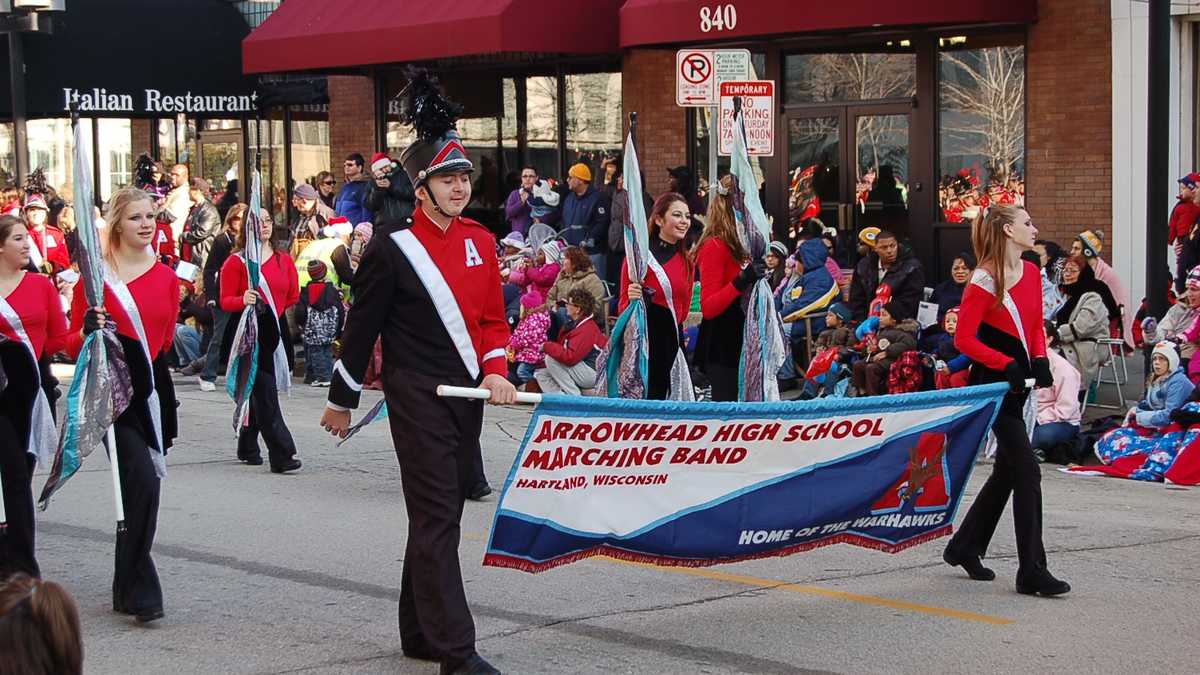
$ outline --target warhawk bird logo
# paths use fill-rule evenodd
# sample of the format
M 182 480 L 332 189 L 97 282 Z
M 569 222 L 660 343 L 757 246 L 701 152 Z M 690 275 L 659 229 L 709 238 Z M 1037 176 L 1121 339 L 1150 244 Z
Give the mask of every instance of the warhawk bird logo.
M 909 460 L 901 476 L 872 507 L 872 514 L 882 514 L 900 511 L 907 504 L 911 504 L 914 512 L 942 510 L 949 506 L 948 476 L 944 461 L 946 441 L 946 435 L 942 433 L 922 433 L 909 451 Z

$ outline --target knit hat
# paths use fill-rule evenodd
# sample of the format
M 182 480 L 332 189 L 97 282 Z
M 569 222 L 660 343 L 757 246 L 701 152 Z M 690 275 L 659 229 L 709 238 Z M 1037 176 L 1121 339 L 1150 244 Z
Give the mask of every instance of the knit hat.
M 846 304 L 839 302 L 835 302 L 828 307 L 827 312 L 832 313 L 845 323 L 853 319 L 853 312 Z
M 768 248 L 768 253 L 774 253 L 780 260 L 787 258 L 788 254 L 787 246 L 783 242 L 777 241 L 772 241 Z
M 1197 265 L 1190 270 L 1186 279 L 1186 287 L 1200 290 L 1200 265 Z
M 892 300 L 882 305 L 882 309 L 888 312 L 894 321 L 899 322 L 909 317 L 905 315 L 902 307 L 896 300 Z
M 48 207 L 42 195 L 34 193 L 28 196 L 25 202 L 24 208 L 27 210 L 33 208 L 39 208 L 48 211 Z
M 589 183 L 592 179 L 592 174 L 590 169 L 585 163 L 577 163 L 570 167 L 568 174 L 570 176 Z
M 562 258 L 562 251 L 556 241 L 551 241 L 543 244 L 540 250 L 544 255 L 547 263 L 560 263 Z
M 302 183 L 294 189 L 294 195 L 299 198 L 305 200 L 317 200 L 319 197 L 317 190 L 311 185 L 307 183 Z
M 545 303 L 545 299 L 540 292 L 535 289 L 531 289 L 520 297 L 520 304 L 522 308 L 531 309 L 541 306 Z
M 1098 258 L 1103 248 L 1103 239 L 1102 234 L 1092 230 L 1085 230 L 1076 237 L 1081 242 L 1083 250 L 1083 255 L 1087 258 Z
M 1168 341 L 1162 341 L 1155 345 L 1151 356 L 1162 355 L 1168 361 L 1168 372 L 1174 372 L 1179 366 L 1180 358 L 1178 353 L 1174 344 Z
M 1179 179 L 1177 182 L 1184 185 L 1189 188 L 1194 189 L 1200 186 L 1200 173 L 1192 172 Z
M 390 172 L 394 163 L 387 154 L 382 152 L 377 152 L 372 157 L 370 166 L 373 173 L 383 173 Z
M 362 241 L 364 246 L 369 243 L 373 235 L 373 223 L 364 221 L 355 226 L 353 232 L 355 237 Z
M 323 281 L 328 270 L 326 264 L 320 260 L 315 259 L 309 261 L 306 268 L 309 276 L 312 281 Z
M 872 226 L 863 229 L 858 236 L 860 242 L 872 249 L 874 249 L 876 244 L 876 239 L 881 230 L 880 228 Z
M 499 242 L 503 245 L 521 249 L 527 248 L 524 235 L 519 231 L 512 231 Z

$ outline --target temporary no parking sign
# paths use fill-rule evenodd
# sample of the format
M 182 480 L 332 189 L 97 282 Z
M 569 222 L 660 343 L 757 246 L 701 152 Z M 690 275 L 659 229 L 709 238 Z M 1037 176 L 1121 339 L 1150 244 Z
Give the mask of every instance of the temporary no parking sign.
M 774 155 L 775 139 L 775 82 L 770 80 L 724 81 L 720 86 L 720 154 L 729 155 L 732 151 L 734 127 L 734 97 L 741 97 L 743 118 L 745 122 L 747 151 L 751 156 L 770 156 Z

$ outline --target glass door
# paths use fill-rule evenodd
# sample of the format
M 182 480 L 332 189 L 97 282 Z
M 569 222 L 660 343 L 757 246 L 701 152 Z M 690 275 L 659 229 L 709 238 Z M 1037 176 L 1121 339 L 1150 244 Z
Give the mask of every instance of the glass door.
M 910 235 L 909 208 L 910 106 L 900 105 L 855 106 L 847 108 L 847 119 L 852 130 L 851 156 L 846 158 L 853 167 L 853 228 L 855 232 L 871 226 L 892 231 L 903 239 Z
M 238 177 L 238 171 L 242 153 L 241 149 L 242 135 L 240 129 L 234 130 L 206 131 L 201 134 L 198 145 L 196 174 L 208 181 L 214 193 L 215 201 L 224 190 L 228 181 Z
M 792 238 L 809 218 L 818 218 L 825 227 L 834 227 L 840 231 L 850 226 L 844 220 L 848 213 L 848 204 L 843 187 L 843 168 L 846 164 L 843 155 L 845 144 L 845 114 L 842 108 L 820 108 L 790 114 L 785 117 L 787 137 L 787 209 Z

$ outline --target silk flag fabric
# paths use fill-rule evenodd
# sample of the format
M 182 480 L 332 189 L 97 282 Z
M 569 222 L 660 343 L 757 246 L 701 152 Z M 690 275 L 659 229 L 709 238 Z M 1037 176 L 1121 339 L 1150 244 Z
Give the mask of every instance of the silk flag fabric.
M 234 402 L 233 428 L 236 435 L 248 422 L 251 393 L 258 369 L 258 357 L 259 347 L 256 311 L 265 304 L 244 307 L 239 317 L 231 347 L 226 379 L 226 390 Z M 261 224 L 261 174 L 255 169 L 252 176 L 250 200 L 243 225 L 244 231 L 255 235 L 246 237 L 246 244 L 243 253 L 248 275 L 248 289 L 258 289 L 261 275 L 260 260 L 261 249 L 257 234 Z
M 774 303 L 774 296 L 765 275 L 754 286 L 749 294 L 742 294 L 746 318 L 743 340 L 743 348 L 739 371 L 739 401 L 778 401 L 780 397 L 776 376 L 787 355 L 780 318 Z M 732 186 L 730 196 L 741 242 L 755 264 L 762 260 L 771 237 L 771 226 L 759 199 L 758 180 L 751 165 L 745 141 L 744 120 L 740 109 L 735 117 L 731 161 Z
M 49 476 L 39 499 L 40 509 L 45 510 L 50 499 L 81 466 L 83 461 L 104 439 L 108 429 L 130 404 L 133 393 L 132 381 L 122 346 L 117 338 L 114 325 L 110 322 L 109 327 L 86 334 L 76 365 L 74 375 L 66 399 L 66 416 Z M 101 307 L 104 303 L 104 267 L 102 261 L 99 235 L 90 207 L 76 210 L 76 227 L 80 242 L 80 274 L 89 307 Z M 91 181 L 91 159 L 86 153 L 91 144 L 82 137 L 79 124 L 76 118 L 73 122 L 74 144 L 73 186 L 75 202 L 79 204 L 93 204 L 93 187 Z
M 787 555 L 835 543 L 847 543 L 891 553 L 949 534 L 963 491 L 1008 385 L 1002 383 L 948 390 L 866 398 L 763 403 L 699 403 L 621 400 L 547 395 L 534 413 L 500 499 L 483 564 L 537 572 L 595 555 L 673 566 L 704 566 L 762 557 Z

